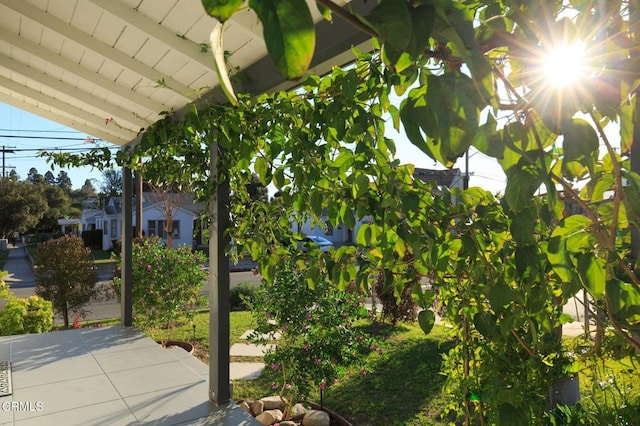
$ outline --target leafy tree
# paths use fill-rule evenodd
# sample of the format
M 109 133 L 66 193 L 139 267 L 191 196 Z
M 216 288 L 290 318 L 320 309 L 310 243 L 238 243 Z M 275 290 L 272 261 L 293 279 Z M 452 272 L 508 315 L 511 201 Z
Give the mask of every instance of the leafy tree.
M 102 194 L 107 197 L 118 196 L 122 195 L 122 175 L 120 170 L 114 169 L 112 168 L 103 170 L 102 175 L 102 180 L 100 188 Z
M 97 193 L 95 188 L 91 179 L 86 179 L 83 185 L 80 190 L 81 193 L 84 198 L 92 198 L 97 196 Z
M 46 200 L 47 205 L 44 214 L 39 222 L 36 226 L 35 229 L 42 232 L 53 232 L 59 229 L 57 220 L 61 218 L 75 216 L 78 212 L 72 208 L 71 199 L 68 193 L 60 187 L 53 185 L 37 185 L 36 187 L 39 192 L 41 192 Z
M 55 185 L 56 184 L 56 180 L 55 177 L 51 171 L 49 169 L 44 175 L 44 180 L 47 184 L 51 185 Z
M 16 181 L 19 180 L 19 176 L 17 172 L 13 169 L 9 172 L 9 179 Z
M 66 171 L 62 170 L 58 173 L 57 179 L 56 177 L 55 183 L 58 187 L 62 188 L 65 192 L 69 193 L 71 191 L 72 187 L 72 182 Z
M 47 201 L 39 191 L 34 191 L 34 186 L 28 183 L 9 179 L 0 179 L 0 218 L 0 234 L 4 239 L 16 232 L 24 233 L 36 225 L 44 215 L 47 209 Z
M 36 294 L 53 303 L 53 309 L 63 317 L 65 327 L 69 327 L 69 314 L 74 313 L 81 316 L 87 314 L 83 307 L 97 296 L 96 283 L 98 278 L 95 266 L 89 249 L 84 246 L 82 238 L 67 235 L 59 238 L 47 241 L 39 244 L 36 252 L 35 263 Z
M 45 178 L 39 173 L 35 167 L 31 167 L 28 173 L 27 180 L 27 181 L 33 184 L 45 183 Z

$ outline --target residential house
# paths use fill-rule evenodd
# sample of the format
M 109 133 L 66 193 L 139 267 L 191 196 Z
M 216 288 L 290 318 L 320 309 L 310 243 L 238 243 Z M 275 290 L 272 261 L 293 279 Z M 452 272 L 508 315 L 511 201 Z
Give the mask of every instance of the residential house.
M 193 194 L 161 194 L 153 192 L 144 192 L 142 206 L 143 232 L 146 236 L 154 235 L 160 237 L 166 244 L 167 240 L 166 225 L 167 209 L 167 201 L 172 204 L 171 209 L 173 225 L 173 248 L 185 245 L 194 246 L 194 225 L 198 216 L 204 208 L 203 203 L 193 203 Z M 81 218 L 82 230 L 90 230 L 101 229 L 103 234 L 102 249 L 107 250 L 111 249 L 117 240 L 122 238 L 122 197 L 111 197 L 102 209 L 88 209 L 83 211 Z M 133 224 L 138 223 L 134 211 Z

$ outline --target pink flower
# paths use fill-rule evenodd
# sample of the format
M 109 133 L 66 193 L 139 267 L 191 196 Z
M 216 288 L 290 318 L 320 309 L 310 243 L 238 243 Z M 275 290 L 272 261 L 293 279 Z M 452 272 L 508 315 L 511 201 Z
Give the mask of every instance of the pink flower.
M 311 347 L 309 343 L 305 343 L 303 347 L 305 351 L 306 351 L 310 350 L 310 346 Z
M 279 385 L 277 383 L 273 382 L 271 387 L 273 388 L 271 389 L 278 389 L 279 387 Z
M 367 375 L 368 371 L 364 368 L 363 367 L 360 371 L 361 375 Z
M 272 363 L 271 366 L 272 370 L 278 370 L 279 366 L 279 364 L 277 363 Z
M 319 359 L 315 359 L 314 362 L 315 365 L 319 365 L 323 362 Z
M 327 388 L 327 384 L 325 380 L 323 380 L 320 384 L 320 390 L 323 390 Z
M 146 267 L 147 271 L 151 271 L 152 270 L 152 266 L 149 264 L 148 263 Z
M 372 350 L 376 350 L 378 349 L 378 345 L 376 344 L 371 344 L 370 349 Z

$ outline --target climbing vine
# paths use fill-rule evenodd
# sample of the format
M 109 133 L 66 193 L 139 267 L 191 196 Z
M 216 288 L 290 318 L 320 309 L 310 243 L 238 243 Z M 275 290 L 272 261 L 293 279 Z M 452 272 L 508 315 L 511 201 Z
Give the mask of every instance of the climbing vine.
M 385 285 L 400 292 L 419 272 L 430 286 L 414 286 L 413 295 L 424 309 L 438 304 L 462 342 L 449 356 L 447 366 L 458 373 L 452 390 L 468 423 L 475 417 L 490 424 L 505 415 L 515 419 L 540 416 L 547 384 L 568 371 L 559 346 L 560 326 L 567 320 L 559 308 L 580 289 L 586 290 L 600 308 L 599 327 L 612 326 L 631 347 L 640 348 L 640 281 L 631 237 L 640 223 L 640 179 L 631 160 L 637 116 L 636 96 L 639 79 L 636 3 L 631 1 L 499 1 L 381 0 L 366 17 L 326 0 L 316 1 L 324 18 L 343 19 L 374 37 L 374 53 L 354 51 L 354 66 L 334 69 L 328 76 L 304 76 L 297 91 L 255 95 L 235 94 L 221 61 L 216 66 L 230 103 L 191 110 L 178 120 L 170 114 L 141 134 L 140 143 L 117 152 L 115 161 L 146 174 L 187 183 L 203 200 L 212 195 L 217 183 L 210 178 L 211 148 L 218 150 L 221 167 L 233 190 L 230 233 L 238 254 L 247 253 L 259 262 L 262 275 L 269 281 L 282 257 L 291 258 L 311 284 L 324 273 L 342 290 L 354 281 L 363 290 L 371 289 L 371 277 L 385 276 Z M 501 200 L 478 188 L 447 192 L 413 178 L 414 167 L 395 159 L 395 141 L 384 136 L 387 124 L 404 131 L 411 143 L 444 166 L 451 166 L 471 147 L 497 160 L 508 178 Z M 263 23 L 268 50 L 277 68 L 289 79 L 304 75 L 315 41 L 307 3 L 300 0 L 252 0 L 249 4 Z M 556 46 L 581 42 L 590 63 L 585 78 L 570 90 L 554 86 L 539 75 L 546 56 Z M 359 226 L 354 245 L 327 252 L 292 253 L 288 248 L 302 238 L 289 224 L 309 219 L 318 226 Z M 268 202 L 251 201 L 245 187 L 253 170 L 264 185 L 272 185 L 279 195 Z M 202 1 L 208 13 L 224 22 L 231 19 L 241 2 Z M 59 164 L 94 164 L 113 160 L 107 152 L 97 150 L 83 157 L 52 155 Z M 428 333 L 436 316 L 428 309 L 420 312 L 419 323 Z M 222 30 L 218 30 L 212 52 L 223 49 Z M 604 129 L 616 127 L 619 149 Z

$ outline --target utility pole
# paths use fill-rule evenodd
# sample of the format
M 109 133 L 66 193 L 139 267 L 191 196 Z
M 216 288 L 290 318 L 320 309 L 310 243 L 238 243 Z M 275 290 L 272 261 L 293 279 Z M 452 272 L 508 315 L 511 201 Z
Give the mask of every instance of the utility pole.
M 14 151 L 10 148 L 16 148 L 14 147 L 8 147 L 3 145 L 2 149 L 0 151 L 2 154 L 2 178 L 3 178 L 7 177 L 6 170 L 6 168 L 16 168 L 13 166 L 6 166 L 5 163 L 5 158 L 7 153 L 14 153 Z

